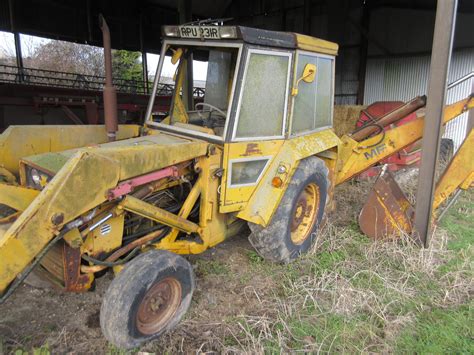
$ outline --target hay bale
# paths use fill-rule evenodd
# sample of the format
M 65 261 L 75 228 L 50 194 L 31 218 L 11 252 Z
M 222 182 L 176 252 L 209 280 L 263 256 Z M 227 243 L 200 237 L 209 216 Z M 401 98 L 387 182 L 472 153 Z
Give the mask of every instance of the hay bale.
M 334 107 L 333 126 L 335 131 L 338 136 L 341 136 L 350 132 L 354 130 L 361 111 L 368 107 L 363 105 L 335 105 Z

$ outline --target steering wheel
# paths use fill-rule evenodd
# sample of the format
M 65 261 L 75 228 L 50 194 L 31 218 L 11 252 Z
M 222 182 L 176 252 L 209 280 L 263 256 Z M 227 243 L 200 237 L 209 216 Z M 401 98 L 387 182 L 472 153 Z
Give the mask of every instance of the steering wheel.
M 218 112 L 221 115 L 225 118 L 227 116 L 225 112 L 218 108 L 208 103 L 198 103 L 195 105 L 195 109 L 198 115 L 201 119 L 205 119 L 207 118 L 203 117 L 204 112 L 208 112 L 211 113 L 214 111 Z M 209 111 L 205 111 L 201 109 L 205 107 L 209 107 Z M 200 110 L 199 107 L 202 107 Z

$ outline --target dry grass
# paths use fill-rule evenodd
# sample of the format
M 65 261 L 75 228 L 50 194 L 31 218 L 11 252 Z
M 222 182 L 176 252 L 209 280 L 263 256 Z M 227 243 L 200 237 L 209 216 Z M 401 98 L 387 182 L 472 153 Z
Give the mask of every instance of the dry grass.
M 446 247 L 446 232 L 438 230 L 435 234 L 432 245 L 427 249 L 421 249 L 406 237 L 395 243 L 379 242 L 370 243 L 362 240 L 350 229 L 330 225 L 319 237 L 319 241 L 313 252 L 304 257 L 277 276 L 281 280 L 283 295 L 277 292 L 273 295 L 255 294 L 258 301 L 255 314 L 242 314 L 236 324 L 227 324 L 229 331 L 235 339 L 236 346 L 224 348 L 228 351 L 251 353 L 262 353 L 266 350 L 288 352 L 299 351 L 322 352 L 362 352 L 371 351 L 382 352 L 391 351 L 401 330 L 412 323 L 418 314 L 432 307 L 444 308 L 462 304 L 468 300 L 474 287 L 469 258 L 464 259 L 462 264 L 446 273 L 440 273 L 438 269 L 452 257 Z M 265 309 L 265 316 L 258 315 L 258 309 Z M 295 277 L 294 269 L 301 271 Z

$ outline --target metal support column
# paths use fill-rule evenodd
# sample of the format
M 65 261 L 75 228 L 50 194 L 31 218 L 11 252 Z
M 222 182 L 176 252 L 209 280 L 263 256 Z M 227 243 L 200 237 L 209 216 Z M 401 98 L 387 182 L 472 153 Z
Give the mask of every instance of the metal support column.
M 360 38 L 359 59 L 358 81 L 357 102 L 358 106 L 363 104 L 365 87 L 365 80 L 367 64 L 368 48 L 368 38 L 360 32 L 359 34 Z M 370 26 L 370 8 L 368 2 L 362 5 L 363 7 L 360 27 L 369 34 Z
M 139 28 L 140 42 L 140 47 L 142 59 L 142 67 L 144 86 L 144 93 L 147 94 L 149 93 L 148 76 L 148 69 L 146 51 L 144 46 L 144 42 L 143 21 L 143 16 L 141 13 L 140 18 Z
M 188 110 L 194 109 L 193 100 L 193 58 L 192 54 L 188 54 L 187 58 L 186 79 L 183 85 L 183 102 Z M 179 18 L 179 23 L 182 24 L 188 23 L 192 21 L 192 4 L 191 0 L 179 0 L 178 4 Z
M 24 81 L 24 70 L 22 57 L 22 53 L 20 36 L 18 32 L 14 32 L 14 40 L 15 44 L 16 60 L 18 69 L 19 81 L 22 82 Z
M 419 179 L 416 198 L 415 217 L 414 225 L 415 237 L 421 245 L 428 246 L 431 233 L 431 223 L 433 196 L 434 192 L 436 164 L 438 160 L 439 145 L 442 133 L 442 126 L 443 110 L 446 98 L 446 90 L 455 24 L 457 4 L 457 0 L 438 0 L 430 67 L 430 75 L 428 87 L 428 95 L 423 135 L 421 164 L 419 172 Z
M 11 31 L 14 35 L 15 51 L 16 55 L 16 61 L 18 69 L 18 78 L 19 82 L 23 82 L 24 80 L 24 72 L 22 56 L 21 44 L 20 35 L 16 30 L 14 16 L 14 2 L 13 0 L 9 0 L 8 5 L 9 3 L 9 9 L 10 29 Z

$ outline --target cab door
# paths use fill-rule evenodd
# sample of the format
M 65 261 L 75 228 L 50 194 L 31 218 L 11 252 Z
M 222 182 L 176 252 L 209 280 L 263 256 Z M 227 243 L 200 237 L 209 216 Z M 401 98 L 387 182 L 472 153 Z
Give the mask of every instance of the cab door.
M 235 109 L 235 119 L 228 135 L 230 142 L 225 144 L 223 165 L 224 170 L 221 188 L 220 200 L 221 212 L 229 212 L 241 210 L 247 203 L 264 176 L 271 169 L 272 163 L 283 144 L 286 132 L 288 108 L 288 99 L 292 60 L 292 52 L 288 51 L 253 48 L 247 48 L 241 86 Z

